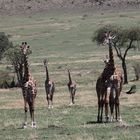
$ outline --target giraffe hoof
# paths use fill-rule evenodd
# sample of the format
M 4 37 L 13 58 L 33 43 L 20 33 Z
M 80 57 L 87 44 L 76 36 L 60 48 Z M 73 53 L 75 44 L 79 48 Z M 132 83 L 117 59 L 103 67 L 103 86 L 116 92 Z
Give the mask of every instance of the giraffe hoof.
M 121 123 L 122 121 L 122 119 L 121 118 L 116 121 Z
M 27 122 L 26 122 L 22 124 L 22 128 L 24 129 L 27 128 Z
M 34 122 L 32 122 L 32 128 L 36 128 L 36 123 Z
M 109 116 L 106 116 L 106 122 L 109 122 Z
M 69 105 L 70 106 L 74 105 L 73 104 L 72 101 Z

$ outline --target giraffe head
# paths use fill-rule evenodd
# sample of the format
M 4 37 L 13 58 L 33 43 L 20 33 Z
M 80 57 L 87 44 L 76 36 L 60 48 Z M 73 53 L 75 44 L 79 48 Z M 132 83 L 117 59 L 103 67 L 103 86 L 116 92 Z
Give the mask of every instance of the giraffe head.
M 103 44 L 108 44 L 112 42 L 116 37 L 111 31 L 107 31 L 109 32 L 105 32 L 104 35 Z
M 31 46 L 27 45 L 27 42 L 22 42 L 21 46 L 20 47 L 23 54 L 27 54 L 28 51 L 30 47 Z
M 43 62 L 45 67 L 47 67 L 48 62 L 47 58 L 46 60 L 45 58 Z

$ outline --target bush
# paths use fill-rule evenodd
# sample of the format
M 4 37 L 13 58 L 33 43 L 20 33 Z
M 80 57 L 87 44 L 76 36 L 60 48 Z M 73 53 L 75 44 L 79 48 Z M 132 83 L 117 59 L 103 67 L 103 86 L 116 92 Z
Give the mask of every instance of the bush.
M 136 79 L 134 79 L 138 81 L 140 77 L 140 64 L 139 63 L 135 63 L 133 67 L 134 69 Z
M 4 89 L 10 88 L 17 87 L 17 83 L 16 83 L 14 78 L 12 78 L 14 77 L 10 75 L 8 71 L 0 71 L 0 88 L 6 88 Z
M 12 43 L 13 42 L 10 42 L 7 35 L 6 36 L 4 32 L 0 32 L 0 61 L 2 59 L 3 55 L 7 49 L 13 46 Z

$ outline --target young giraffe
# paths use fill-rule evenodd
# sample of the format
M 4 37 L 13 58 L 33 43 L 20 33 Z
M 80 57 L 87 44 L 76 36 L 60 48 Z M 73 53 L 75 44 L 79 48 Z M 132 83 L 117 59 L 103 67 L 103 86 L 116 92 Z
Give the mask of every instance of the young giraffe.
M 53 97 L 55 89 L 55 87 L 54 82 L 51 81 L 49 77 L 48 67 L 47 66 L 48 62 L 47 59 L 44 59 L 44 65 L 46 69 L 46 78 L 45 83 L 46 97 L 48 104 L 48 108 L 53 108 Z
M 75 102 L 74 101 L 76 90 L 76 82 L 74 81 L 72 81 L 70 71 L 69 69 L 67 70 L 68 72 L 69 81 L 67 85 L 68 87 L 68 89 L 70 93 L 70 97 L 71 101 L 70 105 L 73 105 Z
M 121 72 L 116 66 L 115 69 L 114 73 L 111 77 L 109 83 L 110 81 L 108 88 L 108 92 L 110 93 L 109 100 L 110 109 L 111 113 L 111 118 L 110 118 L 111 120 L 109 121 L 113 121 L 114 116 L 113 112 L 114 114 L 114 105 L 115 107 L 115 117 L 116 121 L 123 121 L 121 120 L 120 109 L 120 103 L 119 99 L 122 89 L 123 81 L 123 77 Z
M 110 105 L 111 115 L 111 119 L 113 116 L 114 104 L 115 106 L 116 116 L 116 120 L 118 119 L 118 115 L 120 119 L 119 101 L 119 98 L 122 87 L 122 77 L 121 73 L 119 73 L 114 64 L 114 62 L 112 46 L 111 42 L 113 38 L 115 37 L 111 36 L 110 31 L 109 33 L 105 35 L 105 38 L 104 43 L 107 43 L 109 46 L 109 61 L 106 61 L 106 65 L 104 70 L 100 77 L 98 79 L 96 84 L 96 88 L 98 99 L 98 118 L 97 120 L 98 122 L 102 122 L 103 108 L 105 104 L 105 109 L 106 121 L 110 120 L 109 119 L 108 110 L 108 104 Z
M 35 120 L 34 117 L 34 108 L 35 100 L 37 92 L 36 86 L 36 82 L 32 76 L 31 75 L 29 71 L 29 67 L 27 54 L 30 47 L 28 46 L 26 42 L 23 42 L 21 46 L 20 46 L 23 57 L 23 70 L 22 85 L 22 90 L 24 101 L 25 118 L 23 125 L 23 128 L 26 128 L 27 126 L 27 113 L 28 109 L 27 104 L 28 104 L 30 112 L 31 119 L 32 123 L 32 128 L 35 128 L 36 126 Z
M 116 120 L 117 120 L 121 121 L 120 112 L 118 102 L 121 91 L 122 90 L 123 80 L 122 74 L 120 70 L 116 65 L 115 68 L 113 75 L 110 78 L 107 85 L 107 95 L 110 95 L 108 96 L 109 98 L 109 104 L 111 113 L 110 120 L 112 123 L 114 116 L 114 105 L 115 107 L 115 116 Z M 108 56 L 106 56 L 106 60 L 104 62 L 106 66 L 108 62 Z M 118 120 L 118 116 L 120 117 Z

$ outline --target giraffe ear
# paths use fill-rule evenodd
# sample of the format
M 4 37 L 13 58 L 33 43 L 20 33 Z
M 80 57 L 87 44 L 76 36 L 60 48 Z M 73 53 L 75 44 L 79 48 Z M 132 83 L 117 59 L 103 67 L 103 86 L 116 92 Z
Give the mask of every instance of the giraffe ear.
M 31 47 L 28 45 L 27 48 L 28 49 Z

